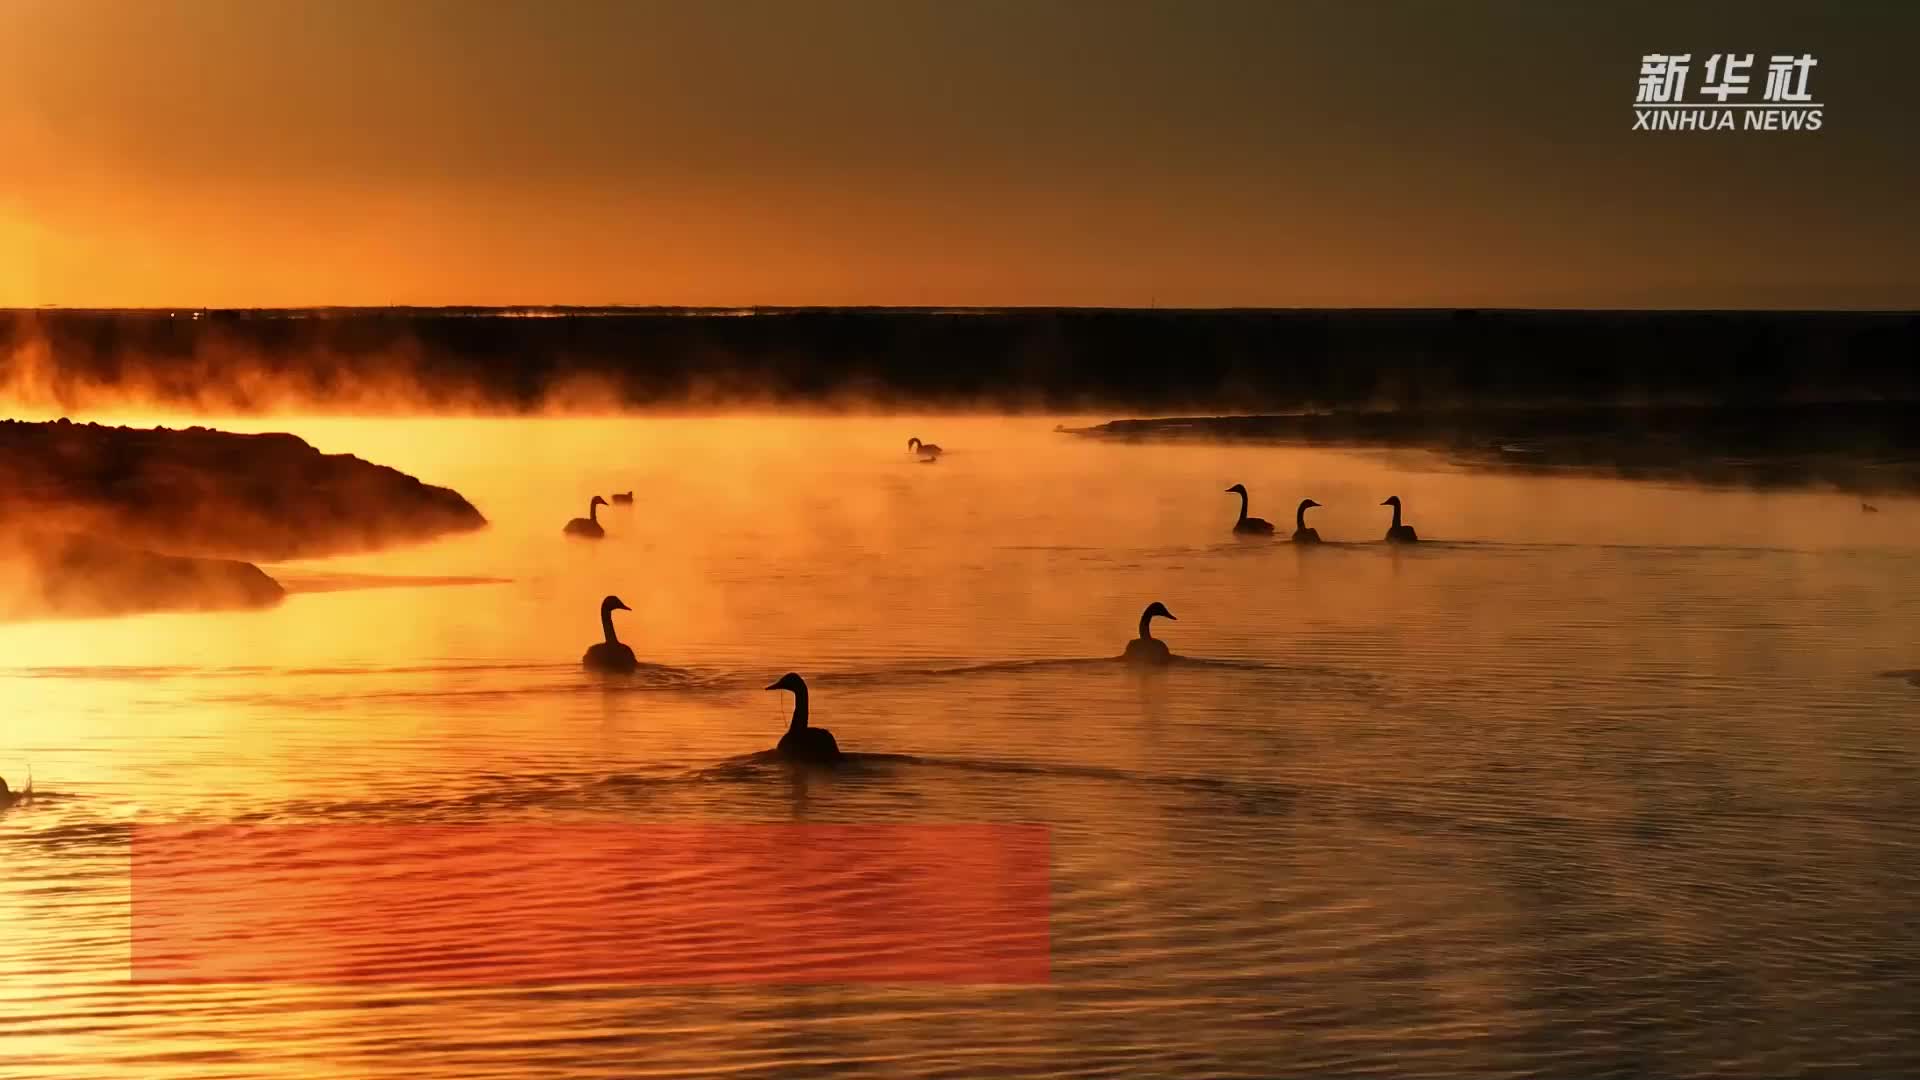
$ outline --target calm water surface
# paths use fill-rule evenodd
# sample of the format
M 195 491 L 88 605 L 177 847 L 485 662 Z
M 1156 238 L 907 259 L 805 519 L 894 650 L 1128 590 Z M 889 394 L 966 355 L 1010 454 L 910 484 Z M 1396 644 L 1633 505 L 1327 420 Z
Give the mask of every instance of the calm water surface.
M 1875 516 L 1836 494 L 1765 495 L 1455 471 L 1427 455 L 1099 444 L 1052 433 L 1047 421 L 742 420 L 253 422 L 457 487 L 493 521 L 488 531 L 402 551 L 271 567 L 293 594 L 273 611 L 0 626 L 0 769 L 17 788 L 30 762 L 41 799 L 0 816 L 0 1057 L 9 1076 L 660 1076 L 1891 1075 L 1920 1073 L 1920 690 L 1903 673 L 1920 667 L 1920 509 L 1889 500 Z M 135 822 L 632 823 L 711 821 L 1040 822 L 1052 827 L 1052 981 L 1043 987 L 733 986 L 158 985 L 129 980 L 128 827 Z M 713 770 L 778 738 L 790 699 L 759 689 L 790 668 L 812 681 L 814 713 L 850 749 L 909 755 L 859 774 L 796 786 L 773 768 Z M 606 593 L 623 596 L 622 635 L 657 670 L 610 683 L 579 670 Z M 1320 550 L 1230 539 L 1236 480 L 1284 533 L 1300 497 L 1316 498 Z M 1186 662 L 1146 677 L 1112 661 L 1153 599 L 1179 616 L 1157 631 Z M 558 530 L 595 493 L 636 489 L 637 504 L 603 511 L 604 543 L 564 542 Z M 1429 542 L 1408 551 L 1379 545 L 1391 493 Z M 902 447 L 916 433 L 950 449 L 937 466 L 916 465 Z

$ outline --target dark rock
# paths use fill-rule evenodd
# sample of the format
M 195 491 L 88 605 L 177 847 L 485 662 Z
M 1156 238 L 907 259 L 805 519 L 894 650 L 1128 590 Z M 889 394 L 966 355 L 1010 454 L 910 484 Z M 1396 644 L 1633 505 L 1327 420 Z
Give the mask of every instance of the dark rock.
M 115 543 L 172 554 L 274 560 L 370 550 L 483 527 L 486 519 L 458 493 L 349 455 L 323 455 L 292 434 L 241 435 L 198 428 L 176 431 L 9 422 L 0 426 L 0 529 L 30 527 L 113 539 Z
M 485 518 L 458 493 L 349 455 L 326 455 L 288 434 L 240 435 L 196 427 L 182 431 L 98 427 L 59 423 L 0 422 L 0 618 L 103 615 L 156 610 L 248 608 L 278 603 L 282 587 L 247 559 L 278 560 L 375 549 L 485 526 Z

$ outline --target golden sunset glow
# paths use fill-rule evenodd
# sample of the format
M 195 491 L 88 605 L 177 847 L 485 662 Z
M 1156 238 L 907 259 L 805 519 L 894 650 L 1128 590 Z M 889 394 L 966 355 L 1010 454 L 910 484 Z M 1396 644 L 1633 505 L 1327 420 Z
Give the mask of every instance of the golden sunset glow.
M 1658 34 L 1608 9 L 1546 11 L 1535 4 L 1392 5 L 1392 18 L 1348 4 L 1224 3 L 1201 14 L 1173 4 L 692 3 L 462 4 L 17 1 L 0 11 L 0 306 L 607 304 L 1898 307 L 1916 303 L 1920 242 L 1903 207 L 1920 154 L 1908 132 L 1917 103 L 1902 51 L 1916 32 L 1914 11 L 1743 4 L 1737 28 L 1704 12 L 1660 12 Z M 1817 51 L 1832 120 L 1817 137 L 1690 140 L 1633 134 L 1629 110 L 1639 54 L 1668 45 L 1705 48 L 1729 35 Z

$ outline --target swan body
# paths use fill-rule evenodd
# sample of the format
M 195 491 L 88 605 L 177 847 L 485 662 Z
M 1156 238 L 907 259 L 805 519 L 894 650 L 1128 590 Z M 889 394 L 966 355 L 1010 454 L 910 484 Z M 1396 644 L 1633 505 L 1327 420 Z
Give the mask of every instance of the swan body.
M 1130 663 L 1140 665 L 1164 665 L 1170 663 L 1172 655 L 1164 642 L 1151 637 L 1150 620 L 1155 617 L 1164 617 L 1172 621 L 1178 620 L 1161 602 L 1155 601 L 1146 608 L 1139 621 L 1139 636 L 1128 642 L 1123 659 Z
M 918 437 L 909 439 L 907 444 L 909 451 L 924 460 L 930 461 L 938 457 L 943 451 L 938 445 L 922 442 Z
M 1311 498 L 1302 500 L 1296 511 L 1296 529 L 1290 538 L 1293 543 L 1303 543 L 1316 544 L 1322 542 L 1316 530 L 1307 526 L 1305 522 L 1304 515 L 1307 509 L 1321 506 Z
M 1236 484 L 1226 490 L 1227 493 L 1237 493 L 1240 497 L 1241 503 L 1239 516 L 1232 530 L 1235 534 L 1244 536 L 1257 535 L 1273 535 L 1274 527 L 1264 519 L 1248 516 L 1249 501 L 1248 492 L 1242 484 Z
M 591 499 L 588 518 L 576 518 L 569 521 L 563 530 L 566 535 L 584 538 L 598 539 L 604 537 L 604 530 L 597 520 L 597 508 L 609 504 L 601 497 L 597 495 Z
M 4 778 L 0 776 L 0 810 L 14 805 L 30 803 L 33 795 L 32 776 L 29 768 L 26 785 L 22 791 L 14 792 L 10 790 Z
M 1408 543 L 1417 542 L 1419 538 L 1412 526 L 1401 524 L 1401 504 L 1398 496 L 1391 496 L 1380 505 L 1393 507 L 1393 519 L 1385 538 L 1390 543 Z
M 622 493 L 614 493 L 610 501 L 614 504 L 631 504 L 634 500 L 634 494 L 632 490 Z
M 601 618 L 604 640 L 589 647 L 583 657 L 583 666 L 590 670 L 611 673 L 630 673 L 637 669 L 638 661 L 630 647 L 617 639 L 612 620 L 612 612 L 616 610 L 632 610 L 616 596 L 610 595 L 603 600 L 601 607 Z
M 787 690 L 795 694 L 795 707 L 790 725 L 777 744 L 776 751 L 780 756 L 791 761 L 818 764 L 833 764 L 843 757 L 831 732 L 823 728 L 811 727 L 808 722 L 808 689 L 803 679 L 796 673 L 789 672 L 765 689 L 772 691 Z

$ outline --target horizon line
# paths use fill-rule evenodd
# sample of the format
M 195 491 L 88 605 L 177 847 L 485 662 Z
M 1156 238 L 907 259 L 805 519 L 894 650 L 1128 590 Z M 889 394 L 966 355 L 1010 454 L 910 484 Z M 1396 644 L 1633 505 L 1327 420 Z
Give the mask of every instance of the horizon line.
M 738 305 L 537 303 L 533 304 L 341 304 L 232 306 L 150 305 L 112 306 L 44 304 L 33 306 L 0 306 L 0 314 L 166 314 L 435 313 L 511 314 L 517 312 L 550 312 L 562 315 L 625 314 L 748 315 L 846 312 L 914 314 L 1009 314 L 1055 312 L 1204 314 L 1322 313 L 1663 314 L 1784 314 L 1920 315 L 1920 305 L 1910 307 L 1832 306 L 1821 307 L 1547 306 L 1455 305 L 1388 306 L 1343 305 L 1305 306 L 1249 305 L 1198 306 L 1076 305 L 1022 305 L 744 304 Z

